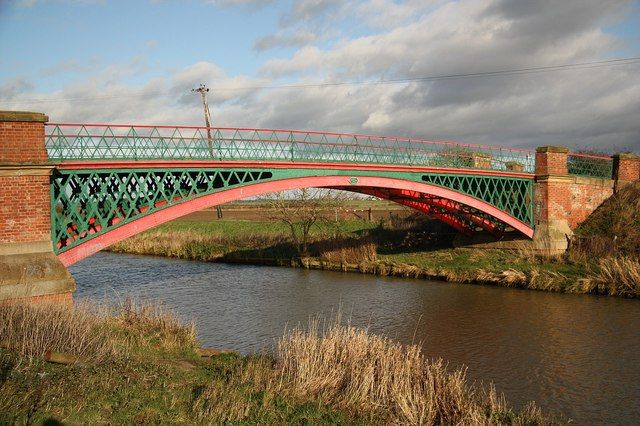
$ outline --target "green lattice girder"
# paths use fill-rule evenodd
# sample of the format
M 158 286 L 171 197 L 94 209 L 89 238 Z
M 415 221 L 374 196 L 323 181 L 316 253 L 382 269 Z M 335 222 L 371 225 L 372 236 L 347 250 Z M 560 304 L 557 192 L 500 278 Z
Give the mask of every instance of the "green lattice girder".
M 51 187 L 51 219 L 54 250 L 60 253 L 124 224 L 167 207 L 202 196 L 242 186 L 290 178 L 337 175 L 385 177 L 432 184 L 455 190 L 489 203 L 533 228 L 533 179 L 510 177 L 480 176 L 411 172 L 316 169 L 301 169 L 227 168 L 223 169 L 203 168 L 172 168 L 140 169 L 123 169 L 56 170 L 52 176 Z
M 533 227 L 534 220 L 533 201 L 533 180 L 529 179 L 492 176 L 479 176 L 455 174 L 434 174 L 422 174 L 422 181 L 428 183 L 448 188 L 479 199 L 488 203 L 509 214 L 524 223 Z

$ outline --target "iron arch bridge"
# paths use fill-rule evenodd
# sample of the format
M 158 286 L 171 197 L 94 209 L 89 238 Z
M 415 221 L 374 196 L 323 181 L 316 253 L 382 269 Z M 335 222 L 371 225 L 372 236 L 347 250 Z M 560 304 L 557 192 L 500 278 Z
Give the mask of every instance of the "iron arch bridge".
M 66 267 L 118 241 L 185 214 L 230 201 L 278 191 L 311 187 L 339 189 L 385 198 L 425 213 L 444 222 L 460 232 L 470 233 L 482 230 L 497 234 L 513 229 L 531 238 L 534 232 L 533 199 L 535 156 L 533 151 L 510 148 L 463 144 L 453 142 L 350 134 L 259 129 L 81 124 L 48 124 L 45 141 L 50 161 L 58 163 L 51 177 L 51 217 L 53 249 Z

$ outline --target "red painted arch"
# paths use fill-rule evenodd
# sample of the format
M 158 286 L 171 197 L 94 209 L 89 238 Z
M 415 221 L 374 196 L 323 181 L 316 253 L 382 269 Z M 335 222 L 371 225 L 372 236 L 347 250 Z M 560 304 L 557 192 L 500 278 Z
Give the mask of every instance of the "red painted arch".
M 440 213 L 435 207 L 442 209 L 450 213 L 456 213 L 467 219 L 476 225 L 491 233 L 497 233 L 497 229 L 496 225 L 484 218 L 468 213 L 461 212 L 459 208 L 460 203 L 456 203 L 448 199 L 422 197 L 423 194 L 415 191 L 398 190 L 382 191 L 376 188 L 359 188 L 352 191 L 388 200 L 414 209 L 437 218 L 462 233 L 467 233 L 471 230 L 454 219 L 453 215 Z M 341 187 L 336 187 L 333 189 L 350 190 L 349 188 Z M 406 199 L 394 197 L 395 195 L 399 196 L 408 195 Z
M 188 201 L 174 205 L 139 218 L 89 240 L 57 256 L 65 266 L 71 265 L 115 243 L 141 232 L 184 215 L 216 205 L 236 200 L 280 191 L 313 187 L 334 187 L 339 186 L 356 188 L 362 186 L 417 191 L 422 193 L 453 200 L 475 208 L 495 217 L 529 237 L 533 236 L 534 230 L 529 226 L 518 220 L 507 213 L 485 202 L 470 196 L 445 188 L 429 184 L 392 178 L 380 177 L 358 176 L 355 184 L 352 177 L 343 175 L 337 176 L 318 176 L 294 178 L 258 183 L 226 190 L 192 199 Z

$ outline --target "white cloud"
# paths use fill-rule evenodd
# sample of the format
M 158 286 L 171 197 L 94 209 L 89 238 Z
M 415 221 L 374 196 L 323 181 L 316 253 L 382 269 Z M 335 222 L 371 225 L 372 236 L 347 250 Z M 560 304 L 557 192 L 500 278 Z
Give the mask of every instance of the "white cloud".
M 299 30 L 294 32 L 284 32 L 282 31 L 275 34 L 271 34 L 257 39 L 254 44 L 254 49 L 257 51 L 263 51 L 277 47 L 300 47 L 305 46 L 317 40 L 319 36 L 309 31 L 303 30 Z
M 545 73 L 376 85 L 349 85 L 295 89 L 259 90 L 250 87 L 276 84 L 275 78 L 286 77 L 288 82 L 296 84 L 417 77 L 531 67 L 607 59 L 621 42 L 603 29 L 625 12 L 625 2 L 584 0 L 514 2 L 498 0 L 472 0 L 395 3 L 388 0 L 369 0 L 359 3 L 349 3 L 353 16 L 365 18 L 377 29 L 361 36 L 323 43 L 323 47 L 305 44 L 290 56 L 268 60 L 262 65 L 262 76 L 230 75 L 214 63 L 198 62 L 137 86 L 121 85 L 122 75 L 144 71 L 145 64 L 127 63 L 83 79 L 57 93 L 29 93 L 29 98 L 56 98 L 59 103 L 14 103 L 33 88 L 24 80 L 0 85 L 0 99 L 12 99 L 11 108 L 43 110 L 54 120 L 198 124 L 203 120 L 199 98 L 189 90 L 205 82 L 212 90 L 209 95 L 214 124 L 227 126 L 272 127 L 398 135 L 439 139 L 458 139 L 468 142 L 533 146 L 545 144 L 640 150 L 640 64 Z M 318 28 L 326 25 L 327 13 L 344 13 L 343 4 L 309 0 L 294 10 L 300 19 L 320 20 Z M 282 28 L 265 46 L 285 42 L 299 27 Z M 86 101 L 87 93 L 96 93 L 105 99 Z M 244 90 L 221 90 L 230 87 Z
M 256 6 L 260 7 L 268 5 L 274 2 L 272 0 L 208 0 L 207 3 L 211 3 L 220 6 L 227 7 L 250 6 Z
M 0 84 L 0 99 L 11 100 L 25 93 L 27 93 L 33 90 L 33 85 L 30 81 L 23 77 L 20 77 L 11 79 Z

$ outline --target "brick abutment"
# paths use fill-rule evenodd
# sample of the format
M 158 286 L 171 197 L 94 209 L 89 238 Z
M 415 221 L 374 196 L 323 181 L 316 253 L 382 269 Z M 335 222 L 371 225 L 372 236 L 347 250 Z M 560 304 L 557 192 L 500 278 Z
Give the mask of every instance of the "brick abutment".
M 48 118 L 45 114 L 25 112 L 0 111 L 0 305 L 9 301 L 31 301 L 59 303 L 69 303 L 76 283 L 53 251 L 51 240 L 50 207 L 50 174 L 56 165 L 48 162 L 45 146 L 44 125 Z

